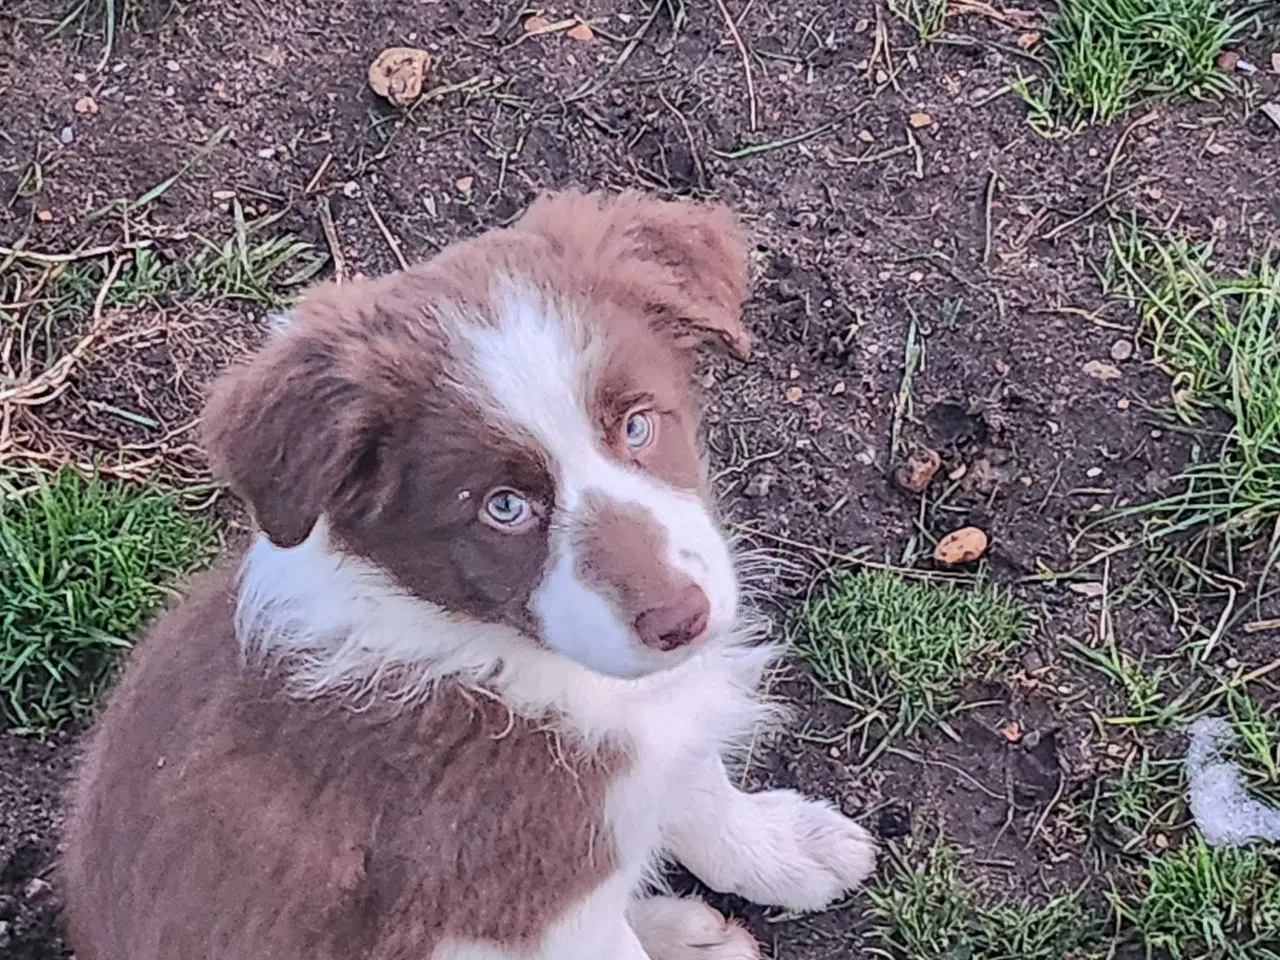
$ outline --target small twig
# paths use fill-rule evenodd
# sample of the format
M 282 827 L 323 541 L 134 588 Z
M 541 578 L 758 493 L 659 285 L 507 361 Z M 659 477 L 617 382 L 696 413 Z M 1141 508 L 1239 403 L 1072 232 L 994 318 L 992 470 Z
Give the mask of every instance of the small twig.
M 907 304 L 911 315 L 904 354 L 904 370 L 896 397 L 891 427 L 890 446 L 890 458 L 896 458 L 906 451 L 901 450 L 903 423 L 911 403 L 914 378 L 921 358 L 922 348 L 919 342 L 918 327 L 914 312 Z
M 916 178 L 922 180 L 924 177 L 924 156 L 922 147 L 910 128 L 907 128 L 906 133 L 908 142 L 915 156 L 915 174 Z
M 766 143 L 750 145 L 733 151 L 720 151 L 713 148 L 711 152 L 722 159 L 731 160 L 739 159 L 800 144 L 830 131 L 836 127 L 840 121 L 834 121 L 825 125 L 806 132 Z
M 1213 631 L 1197 656 L 1200 661 L 1207 661 L 1210 654 L 1224 633 L 1235 605 L 1237 594 L 1236 589 L 1229 584 L 1224 584 L 1228 592 L 1228 599 Z
M 705 174 L 696 142 L 689 124 L 683 113 L 668 100 L 660 88 L 658 94 L 659 99 L 676 117 L 683 128 L 697 174 L 700 187 L 705 187 Z
M 982 259 L 984 265 L 989 263 L 992 251 L 993 237 L 993 223 L 992 212 L 995 195 L 998 184 L 998 175 L 992 170 L 989 175 L 985 193 L 984 212 L 984 245 Z
M 757 114 L 757 104 L 750 59 L 746 46 L 742 39 L 735 22 L 722 0 L 714 0 L 724 20 L 733 41 L 737 48 L 741 58 L 745 76 L 748 96 L 750 129 L 753 133 L 758 129 Z
M 313 174 L 303 192 L 304 196 L 309 196 L 315 192 L 328 169 L 333 159 L 333 153 L 328 153 Z
M 346 280 L 346 265 L 332 215 L 328 197 L 322 197 L 318 207 L 318 215 L 327 244 L 334 262 L 335 276 L 336 281 L 340 284 Z
M 394 237 L 380 215 L 374 207 L 371 200 L 366 197 L 366 204 L 370 213 L 402 270 L 408 270 L 408 264 L 402 253 L 398 242 Z
M 153 240 L 145 239 L 133 242 L 125 242 L 90 248 L 63 254 L 42 253 L 4 246 L 0 246 L 0 255 L 16 259 L 47 264 L 65 264 L 107 255 L 115 255 L 125 252 L 148 248 L 153 245 Z
M 905 143 L 900 145 L 874 153 L 867 153 L 839 158 L 838 162 L 842 164 L 867 164 L 879 162 L 900 154 L 913 151 L 910 143 Z
M 1059 773 L 1059 782 L 1055 793 L 1037 819 L 1026 842 L 1026 848 L 1030 847 L 1045 824 L 1051 812 L 1061 799 L 1065 791 L 1066 779 Z
M 1158 118 L 1158 112 L 1151 111 L 1128 124 L 1118 138 L 1110 156 L 1105 172 L 1102 192 L 1104 196 L 1110 194 L 1114 172 L 1121 158 L 1121 151 L 1128 138 L 1135 129 L 1152 122 Z
M 1107 194 L 1099 201 L 1080 214 L 1059 225 L 1041 236 L 1040 240 L 1047 241 L 1053 240 L 1064 232 L 1080 223 L 1121 197 L 1132 192 L 1148 182 L 1149 178 L 1142 178 L 1112 194 Z
M 960 583 L 971 583 L 975 578 L 971 575 L 899 566 L 867 559 L 861 553 L 836 551 L 741 524 L 730 524 L 731 528 L 737 531 L 764 539 L 826 559 L 870 569 L 892 572 L 904 576 L 937 581 Z
M 1227 689 L 1234 689 L 1246 685 L 1262 678 L 1277 670 L 1280 670 L 1280 658 L 1266 665 L 1249 672 L 1239 677 L 1227 684 Z
M 555 22 L 537 26 L 533 29 L 527 29 L 518 37 L 505 47 L 501 48 L 501 52 L 505 52 L 532 38 L 566 31 L 573 28 L 583 22 L 575 18 L 567 18 Z
M 1273 618 L 1248 622 L 1243 625 L 1243 630 L 1247 633 L 1254 633 L 1273 630 L 1280 629 L 1280 618 Z

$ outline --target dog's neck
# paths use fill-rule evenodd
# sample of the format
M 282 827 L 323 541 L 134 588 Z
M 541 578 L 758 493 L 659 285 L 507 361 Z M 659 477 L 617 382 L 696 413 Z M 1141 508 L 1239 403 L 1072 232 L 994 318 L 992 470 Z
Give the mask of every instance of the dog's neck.
M 670 710 L 714 740 L 727 743 L 741 737 L 768 709 L 755 704 L 752 694 L 777 649 L 761 642 L 762 625 L 747 620 L 730 634 L 710 640 L 699 652 L 673 668 L 633 680 L 606 677 L 540 645 L 507 625 L 478 622 L 407 594 L 371 563 L 335 550 L 323 521 L 299 547 L 282 550 L 259 533 L 246 555 L 240 573 L 235 628 L 245 659 L 281 670 L 292 694 L 302 697 L 337 696 L 357 705 L 379 699 L 409 705 L 427 696 L 438 681 L 450 679 L 500 698 L 515 714 L 531 719 L 558 719 L 588 744 L 644 738 L 646 727 L 668 728 L 675 717 L 649 717 Z

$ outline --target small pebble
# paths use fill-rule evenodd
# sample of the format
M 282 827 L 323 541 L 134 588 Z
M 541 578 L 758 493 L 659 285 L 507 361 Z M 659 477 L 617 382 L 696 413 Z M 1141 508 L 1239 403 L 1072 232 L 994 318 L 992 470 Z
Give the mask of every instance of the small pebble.
M 1101 476 L 1103 472 L 1102 468 L 1096 466 L 1089 468 L 1086 472 L 1086 476 L 1091 479 Z
M 1118 362 L 1122 362 L 1129 359 L 1133 353 L 1133 344 L 1128 339 L 1117 339 L 1111 346 L 1110 351 L 1110 355 L 1113 360 Z
M 71 144 L 75 138 L 74 129 L 70 126 L 66 126 L 59 132 L 59 140 L 64 144 Z

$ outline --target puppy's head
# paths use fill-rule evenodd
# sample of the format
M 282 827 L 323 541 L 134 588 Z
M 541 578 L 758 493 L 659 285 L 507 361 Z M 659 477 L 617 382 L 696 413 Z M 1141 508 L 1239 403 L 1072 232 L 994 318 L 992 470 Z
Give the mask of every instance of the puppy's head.
M 403 591 L 452 618 L 514 626 L 529 639 L 605 674 L 633 678 L 672 665 L 735 623 L 739 598 L 729 552 L 712 516 L 691 385 L 692 353 L 710 343 L 745 357 L 750 347 L 738 313 L 746 291 L 746 250 L 740 230 L 726 209 L 643 197 L 558 194 L 538 200 L 516 225 L 450 248 L 429 263 L 375 282 L 319 288 L 299 307 L 293 322 L 254 361 L 226 375 L 216 388 L 206 419 L 206 438 L 215 470 L 248 502 L 265 537 L 286 550 L 304 543 L 323 519 L 329 548 L 376 565 Z

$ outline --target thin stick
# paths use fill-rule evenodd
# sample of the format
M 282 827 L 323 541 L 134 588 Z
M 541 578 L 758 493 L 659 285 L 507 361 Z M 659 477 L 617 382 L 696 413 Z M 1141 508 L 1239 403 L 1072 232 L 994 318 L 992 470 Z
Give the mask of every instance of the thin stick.
M 139 240 L 141 241 L 119 243 L 80 250 L 71 253 L 57 254 L 42 253 L 4 246 L 0 246 L 0 255 L 33 262 L 49 264 L 65 264 L 107 255 L 148 248 L 154 244 L 152 239 Z
M 897 566 L 867 559 L 858 553 L 835 551 L 741 524 L 729 524 L 733 529 L 821 557 L 839 562 L 851 564 L 866 568 L 898 573 L 904 576 L 955 583 L 969 583 L 975 580 L 973 576 L 965 574 L 955 574 L 939 571 Z
M 402 270 L 408 270 L 408 264 L 402 253 L 398 242 L 391 233 L 380 215 L 373 206 L 372 201 L 366 198 L 367 207 L 380 231 L 391 249 Z
M 315 192 L 328 169 L 333 159 L 333 154 L 329 152 L 313 174 L 307 185 L 304 189 L 304 195 L 309 196 Z
M 326 241 L 333 259 L 336 282 L 340 284 L 346 280 L 346 266 L 332 216 L 328 197 L 322 197 L 318 209 L 318 215 Z
M 731 37 L 739 52 L 742 62 L 745 75 L 749 105 L 750 131 L 758 130 L 757 113 L 757 104 L 750 60 L 748 52 L 735 23 L 722 0 L 714 0 L 724 20 Z
M 1102 192 L 1104 196 L 1110 194 L 1114 172 L 1121 158 L 1121 151 L 1126 141 L 1136 128 L 1152 122 L 1158 118 L 1158 112 L 1152 111 L 1129 123 L 1117 139 L 1106 168 Z

